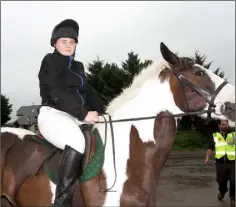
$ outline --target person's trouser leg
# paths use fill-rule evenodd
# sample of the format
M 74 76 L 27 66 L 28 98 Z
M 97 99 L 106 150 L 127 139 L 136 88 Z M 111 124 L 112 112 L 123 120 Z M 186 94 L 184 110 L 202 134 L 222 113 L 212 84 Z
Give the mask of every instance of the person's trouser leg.
M 221 200 L 224 198 L 225 194 L 228 190 L 227 186 L 228 178 L 227 173 L 227 169 L 225 164 L 216 163 L 216 178 L 218 185 L 219 194 L 218 195 L 218 199 Z
M 53 108 L 47 107 L 43 106 L 45 107 L 41 107 L 38 117 L 38 127 L 40 132 L 46 140 L 50 142 L 53 145 L 60 149 L 64 149 L 66 145 L 68 145 L 75 149 L 77 151 L 83 154 L 85 149 L 85 139 L 83 134 L 79 126 L 80 122 L 76 119 L 70 115 L 61 111 L 57 110 Z
M 229 174 L 230 176 L 229 175 L 230 179 L 229 177 L 230 182 L 229 195 L 231 202 L 231 206 L 235 206 L 235 163 L 233 163 L 229 165 L 229 172 L 230 170 Z

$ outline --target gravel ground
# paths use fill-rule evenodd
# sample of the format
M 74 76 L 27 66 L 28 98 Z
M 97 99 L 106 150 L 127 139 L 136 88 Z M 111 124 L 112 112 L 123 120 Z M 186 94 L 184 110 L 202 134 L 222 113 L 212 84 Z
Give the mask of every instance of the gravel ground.
M 204 206 L 225 207 L 229 206 L 229 198 L 227 193 L 223 201 L 217 201 L 218 187 L 216 182 L 215 167 L 213 159 L 212 162 L 212 166 L 206 167 L 204 163 L 205 151 L 198 151 L 196 152 L 173 152 L 169 157 L 165 167 L 161 175 L 157 189 L 158 198 L 156 206 L 160 207 L 163 206 Z

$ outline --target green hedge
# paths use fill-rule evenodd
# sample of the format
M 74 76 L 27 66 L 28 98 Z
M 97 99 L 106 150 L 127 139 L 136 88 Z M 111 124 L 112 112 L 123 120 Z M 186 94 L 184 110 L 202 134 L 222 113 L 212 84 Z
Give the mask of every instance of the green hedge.
M 207 139 L 204 135 L 197 131 L 177 131 L 177 133 L 174 141 L 173 148 L 171 149 L 176 150 L 188 150 L 201 149 L 205 149 L 208 144 Z

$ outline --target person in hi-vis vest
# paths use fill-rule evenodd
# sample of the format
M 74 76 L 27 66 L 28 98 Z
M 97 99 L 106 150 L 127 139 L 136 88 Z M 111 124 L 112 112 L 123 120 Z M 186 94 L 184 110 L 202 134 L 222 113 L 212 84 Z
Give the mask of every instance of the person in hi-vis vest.
M 215 152 L 216 170 L 216 180 L 218 184 L 219 193 L 217 197 L 219 199 L 217 200 L 222 200 L 228 190 L 228 186 L 227 185 L 229 180 L 229 184 L 230 182 L 229 189 L 230 205 L 231 207 L 235 206 L 235 132 L 230 132 L 229 129 L 228 120 L 219 120 L 219 125 L 218 123 L 219 131 L 220 132 L 214 132 L 212 138 L 212 142 L 209 146 L 207 150 L 205 164 L 208 165 L 209 163 L 209 159 L 213 153 L 214 150 Z

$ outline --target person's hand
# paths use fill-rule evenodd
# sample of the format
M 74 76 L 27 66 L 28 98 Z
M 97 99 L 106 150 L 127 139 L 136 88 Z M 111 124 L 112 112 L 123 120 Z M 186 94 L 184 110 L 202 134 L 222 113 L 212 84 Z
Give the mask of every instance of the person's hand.
M 97 121 L 98 121 L 99 116 L 98 118 L 98 112 L 96 111 L 89 111 L 87 114 L 86 118 L 85 116 L 85 121 L 89 123 L 93 124 Z
M 206 157 L 205 162 L 206 166 L 209 166 L 210 164 L 208 157 L 207 159 Z

